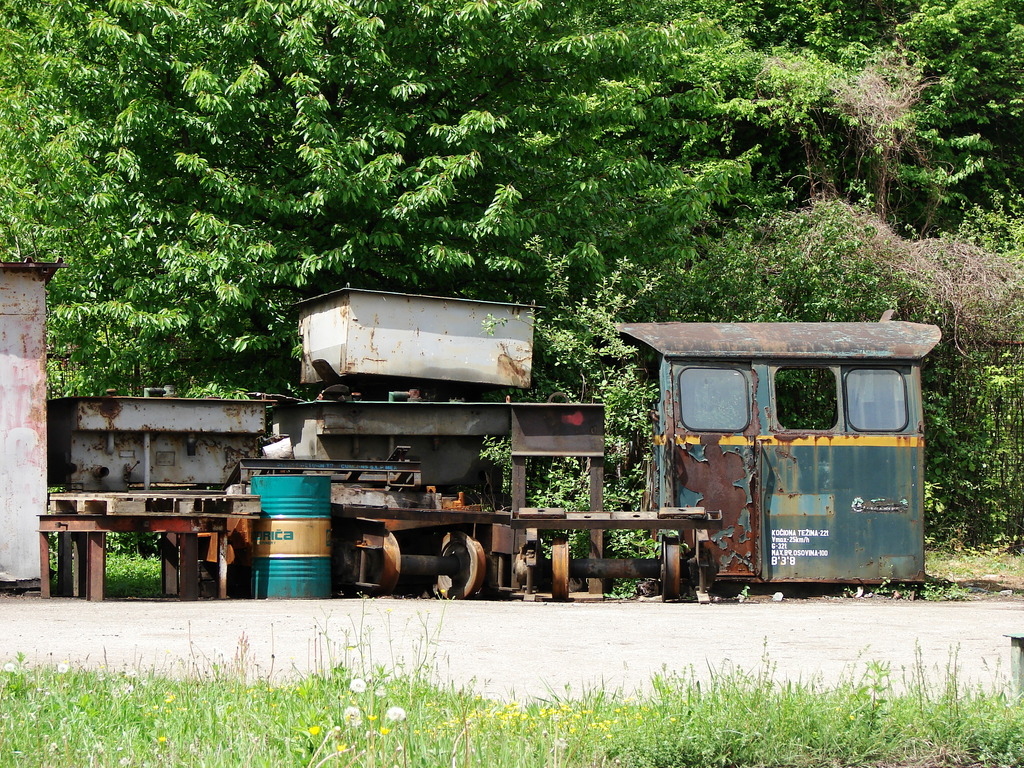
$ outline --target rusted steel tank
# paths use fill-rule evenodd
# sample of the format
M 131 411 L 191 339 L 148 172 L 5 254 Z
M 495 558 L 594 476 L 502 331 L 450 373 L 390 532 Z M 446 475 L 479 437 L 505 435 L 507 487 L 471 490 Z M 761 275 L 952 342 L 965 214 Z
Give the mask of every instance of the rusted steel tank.
M 870 323 L 776 323 L 754 324 L 667 323 L 621 325 L 620 332 L 654 351 L 659 359 L 661 400 L 654 415 L 656 469 L 652 496 L 661 507 L 699 506 L 722 511 L 723 528 L 700 543 L 713 562 L 718 578 L 752 581 L 814 581 L 872 583 L 888 580 L 919 581 L 924 579 L 923 470 L 924 438 L 920 377 L 922 360 L 941 338 L 938 327 L 904 322 Z

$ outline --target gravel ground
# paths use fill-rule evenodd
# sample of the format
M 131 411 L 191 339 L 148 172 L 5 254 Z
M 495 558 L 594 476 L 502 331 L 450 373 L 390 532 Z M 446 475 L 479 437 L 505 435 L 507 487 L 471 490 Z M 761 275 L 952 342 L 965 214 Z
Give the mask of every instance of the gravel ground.
M 871 661 L 889 663 L 895 682 L 917 669 L 940 682 L 954 666 L 960 682 L 989 686 L 1007 684 L 1010 668 L 1010 633 L 1024 633 L 1024 600 L 1015 598 L 939 603 L 901 600 L 805 599 L 734 601 L 706 605 L 632 601 L 594 603 L 450 602 L 423 600 L 201 601 L 187 604 L 172 600 L 109 600 L 98 604 L 64 598 L 45 600 L 30 596 L 0 596 L 0 663 L 22 653 L 29 664 L 67 662 L 112 668 L 140 668 L 175 674 L 243 658 L 248 671 L 264 675 L 299 674 L 340 663 L 363 668 L 430 665 L 439 679 L 498 698 L 578 694 L 597 687 L 628 692 L 644 688 L 657 673 L 690 671 L 701 678 L 731 667 L 755 672 L 769 665 L 777 679 L 818 679 L 827 684 L 862 672 Z

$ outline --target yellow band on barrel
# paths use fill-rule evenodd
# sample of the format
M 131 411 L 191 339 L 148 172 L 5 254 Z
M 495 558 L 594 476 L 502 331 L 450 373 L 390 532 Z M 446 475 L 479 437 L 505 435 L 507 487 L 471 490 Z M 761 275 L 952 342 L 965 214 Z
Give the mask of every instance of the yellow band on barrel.
M 331 522 L 329 518 L 262 518 L 253 521 L 253 557 L 323 557 L 331 555 Z

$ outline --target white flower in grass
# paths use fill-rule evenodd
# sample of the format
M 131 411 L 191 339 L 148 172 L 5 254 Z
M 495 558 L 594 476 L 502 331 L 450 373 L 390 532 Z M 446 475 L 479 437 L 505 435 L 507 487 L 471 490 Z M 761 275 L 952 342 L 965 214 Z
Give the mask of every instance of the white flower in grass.
M 398 706 L 392 706 L 386 711 L 385 716 L 386 719 L 391 722 L 401 722 L 405 720 L 407 716 L 406 710 Z
M 362 717 L 360 709 L 354 706 L 350 706 L 345 709 L 343 713 L 343 717 L 346 724 L 351 727 L 359 727 L 362 723 Z
M 18 668 L 17 664 L 12 662 L 5 663 L 3 668 L 5 672 L 10 673 L 16 672 Z
M 57 665 L 57 672 L 60 674 L 64 674 L 70 671 L 71 667 L 69 663 L 65 662 L 62 662 Z
M 353 678 L 350 683 L 349 687 L 351 692 L 358 694 L 364 693 L 368 687 L 366 681 L 361 678 Z

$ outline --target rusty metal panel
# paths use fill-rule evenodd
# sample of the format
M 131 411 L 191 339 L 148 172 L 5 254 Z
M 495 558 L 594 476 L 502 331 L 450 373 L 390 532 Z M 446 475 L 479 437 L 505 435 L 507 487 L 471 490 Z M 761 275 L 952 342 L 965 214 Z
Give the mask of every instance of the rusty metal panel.
M 98 397 L 54 399 L 49 402 L 49 478 L 51 483 L 76 489 L 109 492 L 164 485 L 187 486 L 219 486 L 224 484 L 240 459 L 257 456 L 266 428 L 266 405 L 264 401 L 215 399 Z
M 300 303 L 299 324 L 303 347 L 301 383 L 317 383 L 323 380 L 312 364 L 314 360 L 324 360 L 339 376 L 374 376 L 467 383 L 497 387 L 530 387 L 534 313 L 532 306 L 348 289 L 344 289 Z
M 721 513 L 722 527 L 711 534 L 709 544 L 720 576 L 751 578 L 761 574 L 761 520 L 753 494 L 754 452 L 752 441 L 714 434 L 698 435 L 681 435 L 674 447 L 674 472 L 679 504 L 702 507 Z
M 604 406 L 599 404 L 530 403 L 512 405 L 512 454 L 526 456 L 564 456 L 603 457 L 605 448 L 604 441 Z
M 774 359 L 920 360 L 940 341 L 941 333 L 937 326 L 892 321 L 873 323 L 647 323 L 618 325 L 620 333 L 649 346 L 664 356 L 709 359 Z
M 493 481 L 493 464 L 480 458 L 485 437 L 507 436 L 510 431 L 510 406 L 505 403 L 442 403 L 336 402 L 319 401 L 307 403 L 274 407 L 274 434 L 290 438 L 295 459 L 353 460 L 386 461 L 398 445 L 410 447 L 407 458 L 420 462 L 422 483 L 428 485 L 480 484 Z
M 115 397 L 77 397 L 53 399 L 49 404 L 51 420 L 61 428 L 72 431 L 103 432 L 185 432 L 193 434 L 213 433 L 220 434 L 262 434 L 266 425 L 266 402 L 258 400 L 240 400 L 209 398 L 197 399 L 164 397 L 150 398 Z
M 509 431 L 509 405 L 504 403 L 409 403 L 350 402 L 346 403 L 317 403 L 321 407 L 313 409 L 318 415 L 320 435 L 417 435 L 426 436 L 507 435 Z
M 37 515 L 46 513 L 46 407 L 45 285 L 59 264 L 21 263 L 0 263 L 0 529 L 0 586 L 33 586 L 39 583 L 40 572 Z

